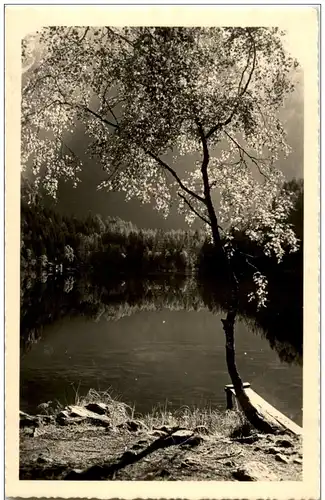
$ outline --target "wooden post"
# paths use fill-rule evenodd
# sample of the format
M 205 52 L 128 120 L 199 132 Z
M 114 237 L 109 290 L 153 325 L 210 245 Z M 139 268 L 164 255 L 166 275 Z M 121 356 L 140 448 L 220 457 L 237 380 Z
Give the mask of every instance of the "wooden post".
M 232 410 L 233 408 L 233 395 L 231 391 L 225 387 L 226 397 L 226 409 L 228 410 Z
M 226 393 L 226 408 L 227 410 L 231 410 L 234 409 L 234 396 L 233 392 L 234 388 L 233 384 L 227 384 L 224 389 Z M 250 387 L 250 383 L 246 382 L 243 384 L 244 389 Z M 235 398 L 235 409 L 237 409 L 237 401 Z

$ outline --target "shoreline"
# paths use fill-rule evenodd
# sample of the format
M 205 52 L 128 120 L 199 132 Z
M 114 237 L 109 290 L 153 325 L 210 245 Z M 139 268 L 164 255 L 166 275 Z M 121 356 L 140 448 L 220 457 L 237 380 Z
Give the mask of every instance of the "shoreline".
M 192 409 L 184 407 L 172 412 L 157 409 L 147 415 L 138 415 L 126 404 L 112 399 L 109 393 L 90 390 L 87 396 L 66 407 L 48 408 L 46 404 L 40 405 L 43 414 L 32 416 L 20 411 L 20 456 L 19 479 L 24 480 L 214 480 L 227 481 L 257 481 L 302 480 L 302 438 L 286 432 L 271 435 L 257 433 L 244 419 L 241 413 L 233 410 L 221 412 L 209 409 Z

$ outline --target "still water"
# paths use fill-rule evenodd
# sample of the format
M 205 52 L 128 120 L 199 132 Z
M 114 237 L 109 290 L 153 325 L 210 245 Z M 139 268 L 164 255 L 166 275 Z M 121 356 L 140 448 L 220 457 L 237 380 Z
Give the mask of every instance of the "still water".
M 38 403 L 59 400 L 62 404 L 73 403 L 76 389 L 81 394 L 85 394 L 91 388 L 102 390 L 110 389 L 113 395 L 118 395 L 124 402 L 135 406 L 137 412 L 148 412 L 157 405 L 166 405 L 172 409 L 181 405 L 202 407 L 207 405 L 221 409 L 225 408 L 224 385 L 230 382 L 225 359 L 224 335 L 220 319 L 224 315 L 213 313 L 207 309 L 198 311 L 182 310 L 163 310 L 138 311 L 128 316 L 110 320 L 98 318 L 97 322 L 84 316 L 66 316 L 44 327 L 41 338 L 28 351 L 23 353 L 20 366 L 21 410 L 35 412 Z M 252 388 L 269 402 L 301 426 L 302 420 L 302 366 L 281 361 L 276 350 L 272 350 L 269 343 L 260 332 L 253 330 L 242 317 L 236 324 L 236 352 L 238 369 L 243 380 L 251 383 Z

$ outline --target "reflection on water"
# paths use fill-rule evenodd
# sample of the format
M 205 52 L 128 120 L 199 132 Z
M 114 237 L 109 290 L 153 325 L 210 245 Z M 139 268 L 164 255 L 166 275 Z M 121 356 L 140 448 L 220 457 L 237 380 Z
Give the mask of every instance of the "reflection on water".
M 102 390 L 109 388 L 142 413 L 159 404 L 199 406 L 210 405 L 221 409 L 225 407 L 224 385 L 230 383 L 225 360 L 224 335 L 221 324 L 222 308 L 216 301 L 209 311 L 195 282 L 191 279 L 171 278 L 137 283 L 125 279 L 105 287 L 95 287 L 81 281 L 67 294 L 59 283 L 37 284 L 23 294 L 21 308 L 21 409 L 34 412 L 40 402 L 58 400 L 62 403 L 72 402 L 76 388 L 82 394 L 92 387 Z M 243 380 L 251 383 L 254 390 L 301 425 L 302 383 L 301 356 L 292 342 L 270 336 L 270 332 L 261 329 L 256 318 L 242 314 L 236 326 L 237 364 Z M 41 297 L 36 304 L 35 297 Z

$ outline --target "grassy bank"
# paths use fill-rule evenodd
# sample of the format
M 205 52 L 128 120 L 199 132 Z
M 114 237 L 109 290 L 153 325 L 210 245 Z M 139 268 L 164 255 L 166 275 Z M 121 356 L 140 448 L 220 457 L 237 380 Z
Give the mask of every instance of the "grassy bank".
M 20 412 L 20 479 L 106 480 L 250 480 L 300 480 L 302 473 L 302 460 L 301 439 L 291 435 L 262 435 L 255 432 L 245 421 L 241 413 L 233 411 L 220 412 L 212 409 L 191 409 L 185 406 L 172 413 L 161 407 L 146 415 L 137 415 L 135 410 L 122 402 L 114 400 L 107 392 L 98 392 L 91 390 L 85 398 L 76 398 L 75 404 L 65 408 L 58 405 L 54 408 L 42 406 L 43 415 L 29 416 Z

